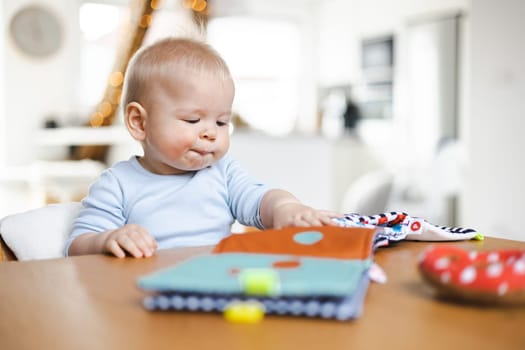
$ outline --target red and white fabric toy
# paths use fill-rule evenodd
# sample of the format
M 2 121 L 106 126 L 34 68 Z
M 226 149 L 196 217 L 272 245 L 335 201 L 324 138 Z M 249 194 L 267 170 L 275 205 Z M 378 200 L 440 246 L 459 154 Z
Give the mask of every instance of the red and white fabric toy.
M 423 253 L 419 263 L 419 270 L 425 281 L 437 289 L 438 293 L 444 296 L 458 298 L 465 301 L 516 305 L 517 304 L 525 305 L 525 250 L 496 250 L 479 252 L 473 251 L 467 251 L 454 246 L 448 245 L 444 246 L 434 246 Z

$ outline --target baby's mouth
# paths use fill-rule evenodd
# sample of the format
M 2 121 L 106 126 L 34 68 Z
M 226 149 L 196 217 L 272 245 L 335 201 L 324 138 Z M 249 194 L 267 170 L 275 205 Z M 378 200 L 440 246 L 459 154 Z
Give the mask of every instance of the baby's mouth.
M 193 149 L 193 151 L 201 155 L 202 156 L 209 155 L 207 154 L 211 154 L 214 153 L 210 150 L 201 150 Z

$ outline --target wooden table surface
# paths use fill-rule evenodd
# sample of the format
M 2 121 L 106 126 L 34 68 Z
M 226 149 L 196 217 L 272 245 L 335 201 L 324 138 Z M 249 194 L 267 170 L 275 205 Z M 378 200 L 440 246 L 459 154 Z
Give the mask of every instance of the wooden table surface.
M 438 349 L 442 350 L 459 349 L 525 349 L 525 307 L 483 307 L 442 300 L 435 297 L 434 291 L 423 282 L 417 271 L 417 263 L 420 253 L 430 244 L 421 242 L 401 242 L 394 246 L 378 249 L 375 260 L 385 269 L 389 281 L 384 285 L 373 283 L 369 287 L 362 316 L 356 320 L 348 322 L 302 318 L 267 316 L 262 322 L 255 324 L 241 324 L 229 323 L 219 314 L 163 312 L 151 312 L 144 309 L 141 303 L 145 293 L 135 286 L 138 277 L 195 255 L 207 253 L 210 248 L 176 249 L 157 252 L 157 256 L 147 259 L 118 259 L 106 256 L 87 256 L 37 261 L 0 263 L 0 350 L 39 349 L 153 349 L 382 349 Z M 506 248 L 525 249 L 525 243 L 488 238 L 482 242 L 477 241 L 432 244 L 454 244 L 470 250 L 484 250 Z

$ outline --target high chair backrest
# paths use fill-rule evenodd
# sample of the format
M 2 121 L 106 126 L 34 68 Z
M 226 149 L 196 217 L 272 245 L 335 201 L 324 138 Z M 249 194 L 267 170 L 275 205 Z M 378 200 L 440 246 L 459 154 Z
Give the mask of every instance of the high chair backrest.
M 16 256 L 14 254 L 4 241 L 0 232 L 0 262 L 5 261 L 10 261 L 17 260 Z
M 63 256 L 63 249 L 67 238 L 71 230 L 73 221 L 78 214 L 81 207 L 80 202 L 70 202 L 68 203 L 49 204 L 43 207 L 11 215 L 4 218 L 0 221 L 0 260 L 27 260 L 57 258 Z

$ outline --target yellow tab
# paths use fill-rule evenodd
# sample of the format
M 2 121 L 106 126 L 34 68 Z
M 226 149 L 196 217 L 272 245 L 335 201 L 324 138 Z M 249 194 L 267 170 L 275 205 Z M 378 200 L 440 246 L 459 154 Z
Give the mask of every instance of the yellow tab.
M 244 302 L 233 302 L 229 304 L 225 307 L 224 316 L 228 321 L 238 323 L 256 323 L 262 320 L 264 317 L 265 310 L 263 305 L 259 302 L 255 301 L 248 301 Z

